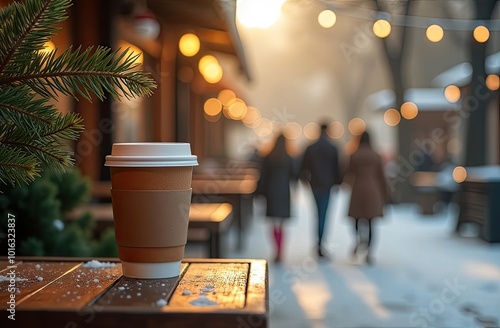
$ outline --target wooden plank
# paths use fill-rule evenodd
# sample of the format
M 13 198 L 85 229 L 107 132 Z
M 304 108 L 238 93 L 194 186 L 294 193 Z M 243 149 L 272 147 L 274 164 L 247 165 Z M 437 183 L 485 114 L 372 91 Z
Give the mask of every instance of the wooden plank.
M 198 310 L 202 308 L 231 309 L 242 309 L 245 305 L 245 298 L 247 286 L 249 263 L 192 263 L 179 283 L 169 302 L 169 307 L 183 308 L 188 309 Z
M 41 308 L 49 304 L 54 308 L 61 308 L 77 310 L 81 308 L 92 301 L 107 289 L 117 280 L 122 276 L 122 270 L 121 263 L 100 262 L 105 267 L 92 267 L 91 262 L 87 262 L 68 273 L 52 283 L 50 286 L 41 290 L 22 303 L 19 307 L 20 309 Z
M 248 281 L 248 286 L 246 296 L 246 309 L 250 311 L 256 311 L 254 312 L 265 314 L 268 310 L 268 306 L 266 300 L 268 300 L 268 278 L 266 273 L 267 271 L 267 262 L 264 260 L 253 260 L 250 265 L 250 269 Z
M 166 305 L 173 291 L 177 285 L 179 277 L 164 279 L 134 279 L 126 277 L 122 277 L 114 286 L 95 302 L 95 306 L 101 306 L 105 308 L 116 307 L 128 307 L 136 310 L 139 308 L 160 308 Z M 181 278 L 189 264 L 182 262 L 180 278 Z
M 4 271 L 10 266 L 17 266 L 22 262 L 20 261 L 16 261 L 13 263 L 9 263 L 9 261 L 5 261 L 4 260 L 0 261 L 0 274 L 3 270 Z
M 71 263 L 65 262 L 22 262 L 15 270 L 15 274 L 16 280 L 15 284 L 16 292 L 16 301 L 17 305 L 21 304 L 22 302 L 40 289 L 45 287 L 69 271 L 75 268 L 81 264 L 81 262 L 75 262 Z M 0 308 L 6 308 L 6 302 L 10 297 L 9 286 L 10 282 L 8 280 L 0 282 Z M 4 270 L 3 275 L 5 277 L 9 275 Z

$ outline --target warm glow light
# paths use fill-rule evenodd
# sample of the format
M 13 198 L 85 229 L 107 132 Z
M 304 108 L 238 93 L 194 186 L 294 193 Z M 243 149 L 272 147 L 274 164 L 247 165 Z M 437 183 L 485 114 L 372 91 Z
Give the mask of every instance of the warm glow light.
M 200 40 L 195 34 L 189 33 L 182 36 L 179 41 L 179 49 L 180 51 L 184 56 L 191 57 L 197 54 L 200 48 Z
M 222 109 L 222 105 L 220 101 L 218 99 L 214 98 L 210 98 L 206 100 L 204 104 L 204 111 L 206 115 L 213 116 L 219 115 Z
M 300 124 L 296 122 L 288 122 L 283 129 L 283 134 L 286 138 L 291 139 L 297 139 L 301 136 L 302 132 L 302 128 Z
M 215 83 L 219 82 L 222 78 L 223 74 L 222 68 L 217 60 L 214 56 L 210 55 L 206 55 L 200 59 L 198 66 L 200 72 L 208 83 Z
M 399 112 L 395 109 L 391 108 L 391 109 L 386 110 L 384 114 L 384 122 L 389 126 L 397 126 L 399 123 L 401 119 L 401 116 Z
M 121 49 L 126 49 L 128 48 L 129 55 L 140 55 L 136 58 L 135 63 L 138 64 L 142 64 L 144 59 L 144 57 L 141 49 L 134 45 L 124 41 L 120 41 L 118 44 Z
M 329 28 L 334 26 L 336 22 L 336 15 L 333 11 L 329 10 L 323 10 L 318 16 L 318 21 L 321 26 L 325 28 Z
M 415 118 L 418 114 L 418 108 L 416 104 L 412 102 L 405 102 L 401 107 L 401 114 L 405 119 L 410 120 Z
M 205 55 L 199 60 L 198 67 L 200 72 L 203 72 L 210 64 L 214 63 L 218 63 L 218 62 L 217 58 L 211 55 Z
M 256 122 L 255 126 L 254 131 L 258 136 L 262 137 L 266 137 L 270 135 L 273 131 L 273 124 L 269 119 L 265 118 L 261 118 Z
M 45 41 L 43 48 L 39 50 L 39 53 L 48 53 L 52 51 L 56 48 L 54 43 L 51 41 L 47 41 L 46 43 Z
M 427 28 L 426 33 L 426 35 L 428 39 L 432 42 L 438 42 L 442 40 L 444 36 L 444 32 L 442 27 L 438 25 L 431 25 Z
M 242 121 L 245 125 L 249 127 L 253 127 L 254 125 L 261 117 L 260 111 L 256 108 L 249 106 L 248 105 L 246 114 L 243 118 Z
M 339 139 L 343 137 L 345 131 L 344 127 L 342 123 L 337 121 L 336 121 L 329 123 L 327 130 L 327 135 L 332 138 L 337 139 Z
M 455 103 L 460 99 L 461 95 L 461 93 L 460 88 L 455 85 L 448 85 L 444 90 L 444 95 L 448 102 L 449 101 L 451 103 Z
M 224 106 L 228 106 L 231 101 L 236 98 L 236 96 L 235 92 L 229 89 L 225 89 L 221 91 L 220 91 L 217 98 L 219 99 Z
M 491 74 L 487 76 L 486 81 L 486 85 L 490 90 L 495 91 L 499 89 L 500 87 L 500 79 L 498 75 L 494 74 Z
M 228 112 L 229 118 L 236 120 L 240 120 L 246 115 L 247 111 L 247 106 L 244 101 L 238 98 L 236 98 L 232 100 L 228 106 L 227 110 Z
M 353 118 L 348 124 L 348 128 L 349 132 L 353 135 L 360 135 L 365 131 L 366 127 L 366 125 L 364 121 L 360 118 Z
M 376 36 L 380 38 L 384 38 L 388 36 L 391 32 L 391 25 L 387 20 L 381 19 L 376 21 L 373 25 L 373 31 Z
M 237 0 L 236 13 L 238 21 L 246 27 L 251 28 L 267 28 L 274 24 L 277 21 L 281 14 L 281 8 L 285 0 Z
M 454 180 L 458 183 L 460 183 L 466 180 L 467 176 L 467 172 L 465 168 L 461 166 L 458 166 L 454 168 L 452 175 Z
M 486 42 L 489 38 L 490 34 L 489 30 L 484 26 L 478 26 L 474 29 L 473 33 L 474 39 L 478 42 L 482 43 Z
M 306 138 L 310 140 L 314 140 L 318 138 L 320 134 L 320 127 L 317 123 L 313 122 L 310 122 L 306 124 L 303 129 L 303 133 Z

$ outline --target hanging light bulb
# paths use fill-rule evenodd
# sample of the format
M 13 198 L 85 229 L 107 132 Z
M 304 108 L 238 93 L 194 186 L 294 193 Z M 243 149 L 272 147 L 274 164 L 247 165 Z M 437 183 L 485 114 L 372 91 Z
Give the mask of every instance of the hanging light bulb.
M 382 19 L 378 19 L 373 25 L 373 31 L 376 36 L 380 38 L 384 38 L 388 36 L 391 32 L 391 25 L 388 20 Z
M 438 42 L 442 40 L 444 36 L 444 31 L 442 27 L 436 24 L 433 24 L 428 27 L 426 31 L 426 35 L 429 41 L 434 42 Z
M 490 34 L 489 29 L 484 26 L 480 25 L 475 28 L 473 32 L 474 39 L 478 42 L 482 43 L 486 42 L 489 38 Z
M 198 37 L 194 34 L 190 33 L 187 33 L 182 36 L 179 41 L 179 49 L 182 54 L 187 57 L 191 57 L 196 55 L 200 49 L 200 41 Z

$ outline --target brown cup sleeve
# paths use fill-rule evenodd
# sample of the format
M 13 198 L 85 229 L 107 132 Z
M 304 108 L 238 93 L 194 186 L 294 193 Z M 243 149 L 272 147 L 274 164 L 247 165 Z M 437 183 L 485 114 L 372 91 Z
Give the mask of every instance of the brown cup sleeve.
M 112 189 L 112 202 L 115 225 L 116 241 L 119 246 L 132 247 L 168 247 L 185 245 L 187 241 L 187 234 L 189 219 L 189 212 L 191 197 L 191 189 L 179 190 L 116 190 Z

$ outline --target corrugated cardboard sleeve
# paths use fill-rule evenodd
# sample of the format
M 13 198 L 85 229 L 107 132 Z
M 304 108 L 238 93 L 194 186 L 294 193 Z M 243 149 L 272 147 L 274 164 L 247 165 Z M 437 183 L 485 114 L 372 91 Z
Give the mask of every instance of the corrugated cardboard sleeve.
M 184 246 L 187 241 L 187 234 L 189 219 L 189 209 L 192 189 L 178 190 L 118 190 L 112 189 L 112 202 L 115 225 L 116 241 L 118 246 L 131 247 L 165 247 Z

